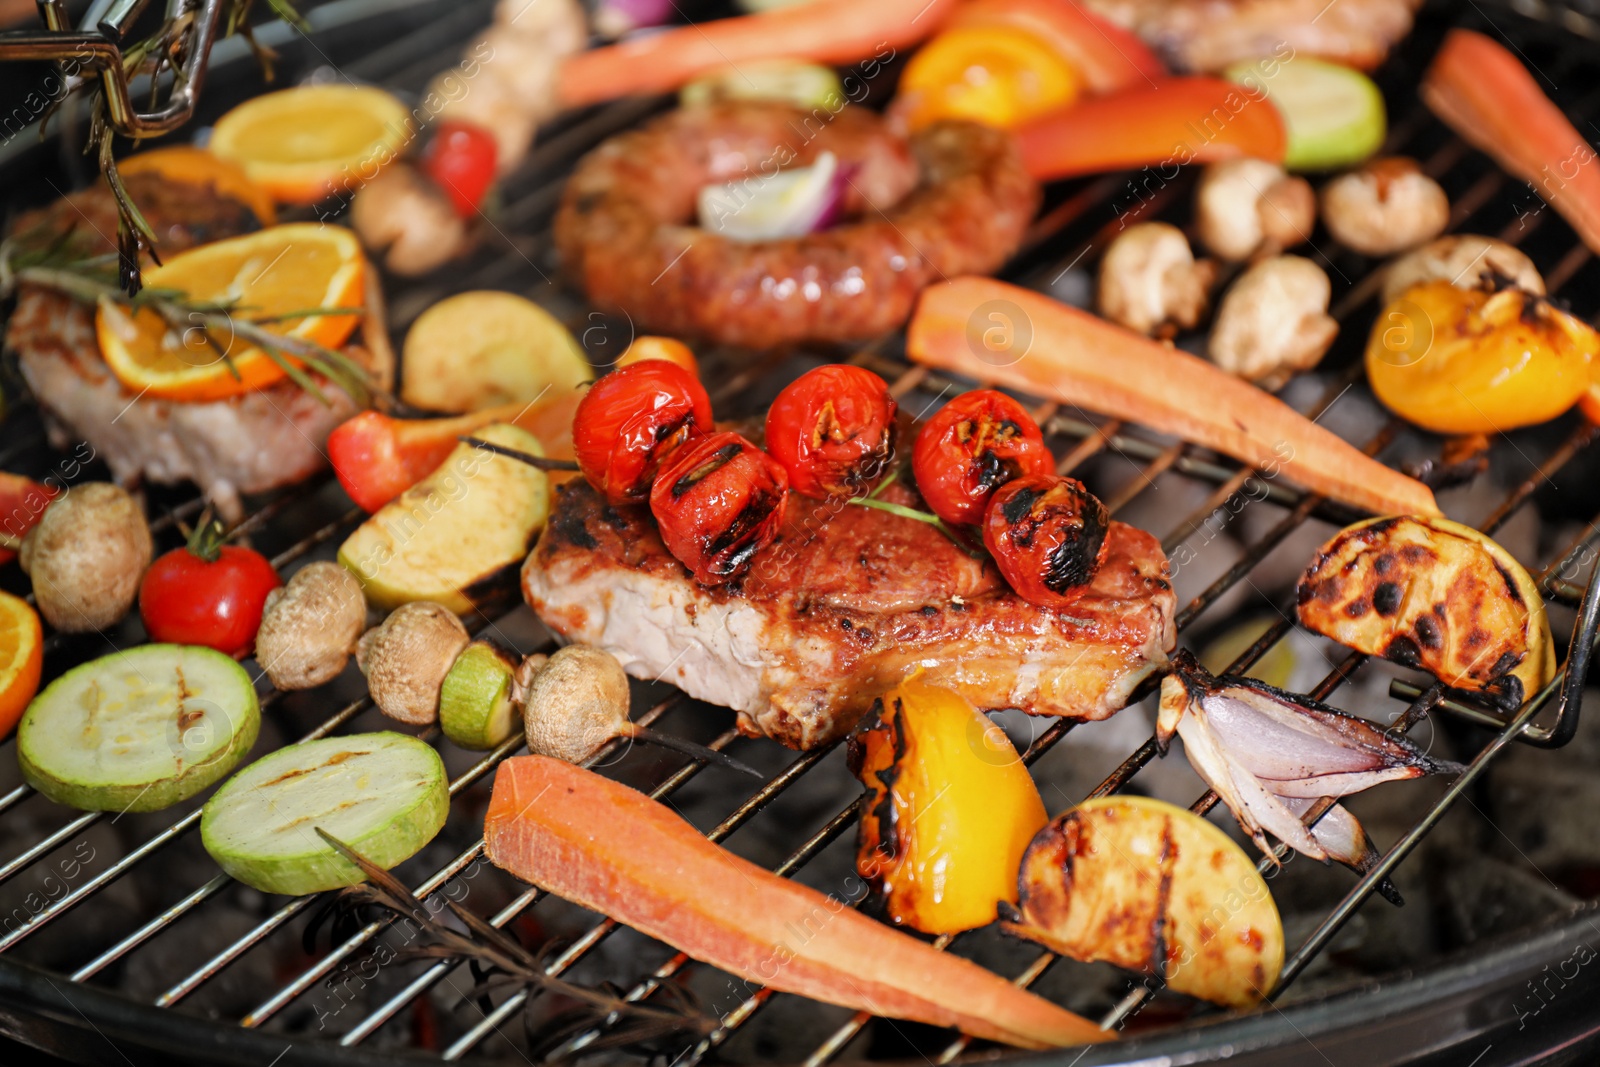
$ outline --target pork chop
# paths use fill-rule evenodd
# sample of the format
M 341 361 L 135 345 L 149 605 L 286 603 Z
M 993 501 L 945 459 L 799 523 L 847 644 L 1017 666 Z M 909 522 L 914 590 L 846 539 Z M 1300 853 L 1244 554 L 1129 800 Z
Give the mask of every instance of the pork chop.
M 1102 562 L 1089 588 L 1069 610 L 1048 610 L 1028 604 L 1007 588 L 992 564 L 974 559 L 929 525 L 871 509 L 791 497 L 783 531 L 736 586 L 701 587 L 666 550 L 647 510 L 607 505 L 586 483 L 576 479 L 560 488 L 548 527 L 522 570 L 523 593 L 539 617 L 562 637 L 610 650 L 634 676 L 670 681 L 692 696 L 737 710 L 740 731 L 808 750 L 847 734 L 880 694 L 919 667 L 928 681 L 957 689 L 982 708 L 1017 707 L 1034 714 L 1101 720 L 1123 707 L 1140 681 L 1163 666 L 1175 643 L 1174 598 L 1166 559 L 1154 536 L 1113 521 Z M 894 485 L 884 498 L 910 501 L 909 493 Z
M 61 448 L 85 439 L 122 484 L 195 482 L 228 522 L 242 517 L 241 494 L 262 492 L 299 482 L 327 465 L 323 447 L 331 430 L 358 409 L 339 388 L 319 380 L 327 405 L 286 380 L 232 399 L 209 402 L 179 402 L 136 395 L 121 384 L 100 356 L 92 309 L 52 291 L 23 285 L 5 335 L 5 344 L 17 352 L 23 376 L 46 415 L 52 445 Z M 163 256 L 257 228 L 249 208 L 205 186 L 176 182 L 151 172 L 126 177 L 130 194 L 154 229 Z M 72 195 L 18 221 L 17 233 L 71 233 L 91 254 L 115 250 L 116 206 L 108 189 L 101 185 Z M 393 361 L 384 336 L 367 348 L 352 346 L 348 353 L 365 365 L 383 389 L 392 377 Z M 368 291 L 370 324 L 377 293 Z
M 1137 34 L 1177 71 L 1216 72 L 1235 62 L 1271 58 L 1284 62 L 1297 55 L 1315 56 L 1367 70 L 1379 65 L 1392 47 L 1410 32 L 1419 0 L 1155 0 L 1083 0 L 1087 9 Z

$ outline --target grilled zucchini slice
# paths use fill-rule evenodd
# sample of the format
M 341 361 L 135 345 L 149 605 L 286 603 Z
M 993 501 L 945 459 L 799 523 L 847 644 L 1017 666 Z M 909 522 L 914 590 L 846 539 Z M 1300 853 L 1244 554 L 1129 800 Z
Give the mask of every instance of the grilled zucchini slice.
M 1296 589 L 1300 623 L 1351 648 L 1430 673 L 1452 688 L 1486 693 L 1499 707 L 1515 708 L 1550 681 L 1557 667 L 1549 626 L 1539 590 L 1525 569 L 1493 540 L 1471 528 L 1441 518 L 1385 517 L 1358 523 L 1343 530 L 1322 547 Z
M 441 758 L 426 742 L 393 731 L 310 740 L 285 747 L 249 765 L 224 784 L 203 807 L 200 830 L 204 848 L 229 876 L 263 892 L 298 895 L 357 884 L 365 879 L 360 868 L 340 854 L 315 831 L 321 829 L 379 867 L 391 869 L 426 845 L 443 828 L 449 809 L 448 778 Z
M 229 772 L 255 743 L 260 724 L 259 703 L 249 673 L 230 657 L 206 647 L 151 644 L 105 656 L 72 669 L 50 684 L 29 706 L 18 730 L 18 760 L 24 779 L 48 799 L 79 809 L 142 812 L 158 811 L 197 794 Z

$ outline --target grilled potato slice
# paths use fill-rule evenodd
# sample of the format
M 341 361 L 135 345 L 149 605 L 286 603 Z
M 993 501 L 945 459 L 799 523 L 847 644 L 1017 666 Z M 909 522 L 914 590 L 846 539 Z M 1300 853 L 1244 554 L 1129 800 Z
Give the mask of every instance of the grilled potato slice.
M 1526 570 L 1493 540 L 1466 526 L 1439 518 L 1386 517 L 1355 524 L 1340 532 L 1320 550 L 1296 589 L 1301 624 L 1356 650 L 1429 672 L 1450 687 L 1484 692 L 1503 708 L 1514 709 L 1553 678 L 1556 662 L 1548 622 L 1538 589 Z
M 1162 976 L 1171 989 L 1224 1005 L 1242 1007 L 1260 1002 L 1276 983 L 1283 964 L 1284 940 L 1280 918 L 1266 884 L 1245 852 L 1216 826 L 1186 810 L 1158 800 L 1120 795 L 1091 800 L 1057 817 L 1036 835 L 1024 856 L 1019 876 L 1019 907 L 1001 906 L 1004 929 L 1080 961 L 1107 961 L 1130 970 Z

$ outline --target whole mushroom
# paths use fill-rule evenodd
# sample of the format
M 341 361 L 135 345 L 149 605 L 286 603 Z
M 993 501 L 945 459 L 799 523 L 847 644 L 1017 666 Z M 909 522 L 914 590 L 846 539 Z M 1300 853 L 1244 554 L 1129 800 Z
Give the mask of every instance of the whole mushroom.
M 555 652 L 538 668 L 527 685 L 523 706 L 523 719 L 529 751 L 577 763 L 613 738 L 628 733 L 630 698 L 627 675 L 615 657 L 600 649 L 572 644 Z
M 1259 255 L 1269 255 L 1294 247 L 1310 239 L 1315 225 L 1316 197 L 1310 185 L 1302 178 L 1288 175 L 1280 165 L 1257 159 L 1238 159 L 1208 165 L 1198 183 L 1196 193 L 1196 222 L 1200 240 L 1218 258 L 1238 263 Z
M 1338 334 L 1338 324 L 1327 313 L 1331 292 L 1330 281 L 1319 266 L 1300 256 L 1280 256 L 1258 262 L 1243 272 L 1226 293 L 1219 308 L 1209 343 L 1209 357 L 1222 368 L 1274 391 L 1296 373 L 1317 365 Z
M 438 719 L 441 685 L 458 655 L 470 644 L 470 636 L 458 617 L 444 605 L 418 600 L 401 606 L 359 640 L 356 659 L 367 680 L 369 692 L 380 711 L 399 721 L 416 725 L 430 724 Z
M 1209 291 L 1216 274 L 1215 264 L 1208 260 L 1197 261 L 1182 230 L 1163 222 L 1148 222 L 1133 225 L 1117 236 L 1108 248 L 1099 267 L 1098 307 L 1102 316 L 1142 334 L 1172 333 L 1175 329 L 1193 329 L 1203 319 L 1209 307 Z
M 1321 208 L 1326 226 L 1335 239 L 1349 248 L 1369 256 L 1385 256 L 1418 246 L 1439 235 L 1449 222 L 1450 207 L 1447 195 L 1437 182 L 1423 173 L 1416 161 L 1405 157 L 1388 157 L 1374 160 L 1327 183 L 1321 193 Z
M 18 555 L 21 568 L 31 577 L 36 604 L 43 617 L 58 631 L 76 633 L 104 630 L 122 620 L 133 604 L 143 575 L 151 561 L 154 543 L 141 505 L 121 487 L 109 483 L 93 482 L 73 487 L 50 503 L 37 525 L 22 540 Z
M 1546 288 L 1542 276 L 1530 258 L 1519 249 L 1501 240 L 1474 234 L 1459 234 L 1438 238 L 1398 258 L 1385 269 L 1382 298 L 1384 305 L 1391 303 L 1412 286 L 1433 280 L 1443 280 L 1461 288 L 1477 288 L 1485 283 L 1508 282 L 1527 292 L 1544 295 Z
M 343 670 L 366 624 L 366 603 L 359 583 L 344 567 L 332 562 L 316 561 L 297 571 L 286 585 L 269 593 L 256 639 L 256 659 L 278 690 L 295 690 L 315 687 L 330 681 Z
M 465 252 L 473 238 L 470 228 L 446 197 L 409 163 L 398 162 L 386 168 L 357 192 L 351 207 L 351 224 L 363 243 L 392 272 L 406 276 L 424 275 Z

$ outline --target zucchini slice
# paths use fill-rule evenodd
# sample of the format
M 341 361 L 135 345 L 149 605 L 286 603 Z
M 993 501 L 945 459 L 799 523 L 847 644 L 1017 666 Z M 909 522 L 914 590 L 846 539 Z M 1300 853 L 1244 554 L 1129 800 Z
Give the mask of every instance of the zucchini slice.
M 464 748 L 482 750 L 494 748 L 519 729 L 518 710 L 512 696 L 512 678 L 517 663 L 492 643 L 480 640 L 472 643 L 456 658 L 441 687 L 439 711 L 440 724 L 446 737 Z
M 106 656 L 69 670 L 34 699 L 24 716 L 18 731 L 18 760 L 25 781 L 53 801 L 81 809 L 143 812 L 161 810 L 199 793 L 229 772 L 255 743 L 260 723 L 259 703 L 249 673 L 229 656 L 205 647 L 154 643 Z
M 1362 162 L 1380 149 L 1387 132 L 1386 110 L 1381 92 L 1367 75 L 1342 65 L 1297 55 L 1291 59 L 1238 63 L 1228 68 L 1224 76 L 1255 92 L 1265 92 L 1283 117 L 1289 137 L 1284 166 L 1291 171 L 1315 171 L 1339 169 Z
M 444 825 L 449 809 L 448 781 L 442 760 L 431 746 L 411 736 L 389 732 L 310 740 L 283 748 L 249 765 L 226 783 L 206 804 L 201 817 L 201 842 L 216 862 L 234 879 L 264 892 L 299 895 L 356 884 L 365 879 L 360 869 L 337 852 L 315 832 L 318 827 L 383 869 L 394 867 L 426 845 Z

